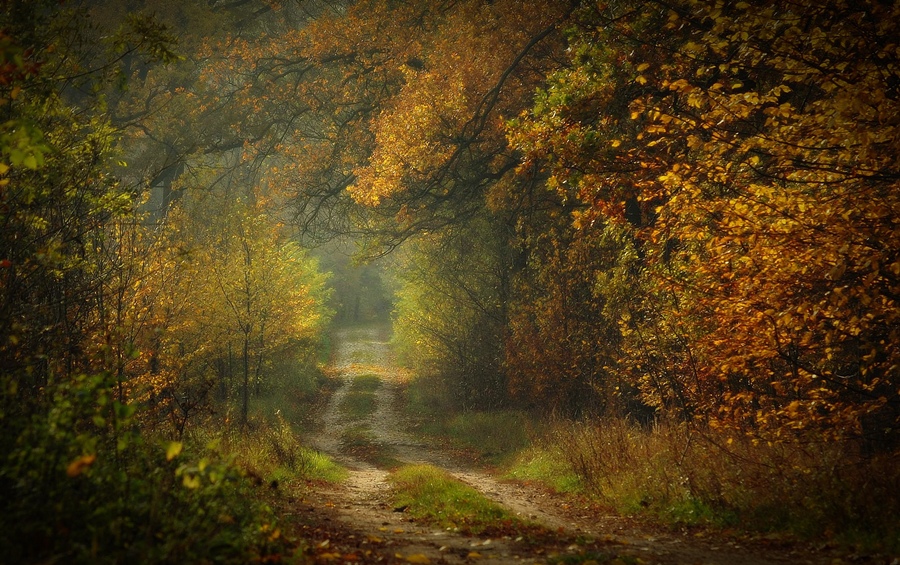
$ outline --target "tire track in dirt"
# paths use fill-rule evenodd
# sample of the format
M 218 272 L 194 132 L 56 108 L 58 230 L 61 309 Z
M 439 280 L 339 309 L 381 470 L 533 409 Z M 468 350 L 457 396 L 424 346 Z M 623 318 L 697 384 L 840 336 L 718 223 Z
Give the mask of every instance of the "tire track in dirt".
M 407 423 L 395 408 L 397 395 L 403 379 L 402 372 L 394 366 L 385 328 L 347 329 L 337 334 L 333 368 L 342 381 L 322 414 L 322 431 L 313 441 L 314 447 L 328 454 L 350 470 L 346 484 L 336 487 L 321 488 L 318 494 L 341 521 L 356 530 L 368 545 L 395 561 L 421 560 L 454 563 L 490 558 L 492 563 L 519 563 L 546 562 L 550 554 L 576 554 L 587 549 L 637 558 L 644 563 L 695 563 L 733 565 L 754 565 L 766 563 L 830 563 L 832 558 L 808 548 L 781 548 L 758 544 L 746 547 L 735 541 L 700 539 L 668 533 L 649 532 L 618 516 L 600 516 L 586 510 L 580 513 L 556 496 L 523 485 L 499 481 L 488 474 L 459 464 L 406 432 Z M 556 534 L 547 547 L 537 547 L 522 540 L 477 538 L 415 524 L 391 507 L 387 471 L 351 455 L 342 443 L 342 436 L 350 427 L 365 425 L 377 443 L 390 450 L 393 457 L 405 463 L 426 463 L 442 468 L 524 519 L 538 523 Z M 359 421 L 350 421 L 339 410 L 355 377 L 368 374 L 378 375 L 382 384 L 375 392 L 376 408 L 372 415 Z
M 400 376 L 392 364 L 385 329 L 371 328 L 364 330 L 346 330 L 337 336 L 333 368 L 342 381 L 340 386 L 333 394 L 322 415 L 322 431 L 313 441 L 313 446 L 329 455 L 349 469 L 349 477 L 341 487 L 320 489 L 319 493 L 338 518 L 360 533 L 371 546 L 400 561 L 425 557 L 430 561 L 454 563 L 470 561 L 481 556 L 494 556 L 493 562 L 526 563 L 544 561 L 540 557 L 529 559 L 514 541 L 477 538 L 415 524 L 391 507 L 387 472 L 348 453 L 342 442 L 342 435 L 350 428 L 363 424 L 371 431 L 375 441 L 389 449 L 394 457 L 408 463 L 429 463 L 447 467 L 438 455 L 403 430 L 402 420 L 394 408 Z M 347 421 L 340 409 L 355 377 L 370 374 L 378 375 L 382 385 L 375 391 L 376 409 L 372 415 L 360 421 Z

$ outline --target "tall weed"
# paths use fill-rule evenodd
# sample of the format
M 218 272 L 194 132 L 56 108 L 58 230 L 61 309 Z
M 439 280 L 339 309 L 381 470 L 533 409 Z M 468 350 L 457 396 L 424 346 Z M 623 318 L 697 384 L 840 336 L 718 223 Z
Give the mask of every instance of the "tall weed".
M 625 512 L 648 512 L 674 523 L 732 525 L 762 531 L 786 531 L 806 537 L 823 537 L 890 551 L 900 550 L 900 462 L 896 454 L 867 455 L 851 444 L 804 441 L 766 443 L 684 424 L 660 423 L 648 427 L 613 418 L 590 424 L 576 423 L 558 424 L 550 440 L 588 490 L 602 500 Z
M 221 428 L 209 425 L 196 429 L 192 437 L 194 444 L 209 443 L 220 446 L 223 452 L 230 454 L 238 466 L 242 469 L 256 482 L 276 487 L 303 490 L 305 481 L 341 482 L 346 476 L 346 470 L 325 455 L 304 445 L 296 427 L 277 411 L 270 419 L 256 415 L 244 431 L 237 428 Z

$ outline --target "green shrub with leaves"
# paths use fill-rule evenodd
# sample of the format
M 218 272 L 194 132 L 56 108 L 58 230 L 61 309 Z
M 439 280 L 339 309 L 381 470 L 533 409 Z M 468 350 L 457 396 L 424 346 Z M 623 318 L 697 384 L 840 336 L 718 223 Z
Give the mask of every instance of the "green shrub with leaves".
M 4 417 L 3 445 L 5 457 L 0 463 L 0 495 L 5 505 L 0 517 L 0 551 L 9 562 L 34 562 L 53 561 L 103 563 L 134 562 L 151 563 L 244 562 L 290 549 L 275 526 L 273 513 L 250 493 L 251 486 L 231 460 L 211 446 L 193 452 L 183 451 L 180 442 L 167 447 L 144 438 L 134 428 L 135 407 L 114 401 L 109 375 L 83 376 L 57 387 L 43 411 L 34 411 L 28 419 Z

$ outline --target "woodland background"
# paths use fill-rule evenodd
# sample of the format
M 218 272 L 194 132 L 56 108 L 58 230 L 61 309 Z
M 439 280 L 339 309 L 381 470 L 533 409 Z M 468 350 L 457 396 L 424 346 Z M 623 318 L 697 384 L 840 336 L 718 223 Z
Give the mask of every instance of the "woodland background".
M 900 3 L 888 1 L 617 2 L 224 0 L 181 2 L 162 0 L 4 1 L 0 15 L 0 361 L 0 542 L 13 561 L 122 559 L 243 561 L 284 550 L 270 510 L 243 490 L 252 488 L 230 449 L 250 434 L 284 431 L 253 411 L 289 389 L 301 407 L 324 381 L 319 367 L 331 325 L 392 316 L 397 352 L 421 380 L 422 403 L 443 414 L 513 411 L 558 424 L 553 442 L 585 484 L 628 507 L 746 522 L 818 536 L 897 541 L 900 431 Z

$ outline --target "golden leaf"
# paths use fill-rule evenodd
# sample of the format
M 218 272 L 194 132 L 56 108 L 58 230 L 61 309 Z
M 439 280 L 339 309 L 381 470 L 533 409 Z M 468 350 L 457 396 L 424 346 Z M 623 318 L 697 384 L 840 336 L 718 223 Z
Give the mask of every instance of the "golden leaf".
M 168 446 L 166 450 L 166 460 L 170 461 L 176 457 L 180 454 L 183 448 L 183 444 L 180 442 L 171 442 Z

